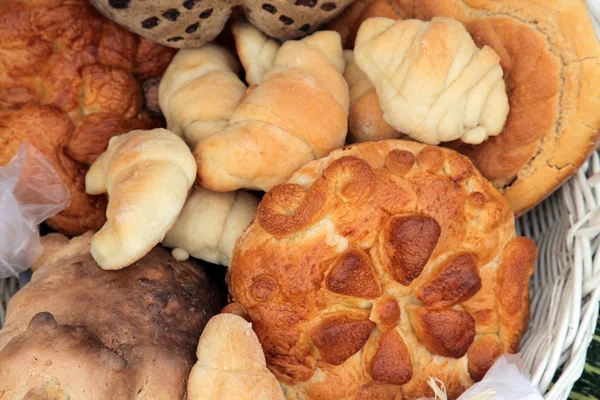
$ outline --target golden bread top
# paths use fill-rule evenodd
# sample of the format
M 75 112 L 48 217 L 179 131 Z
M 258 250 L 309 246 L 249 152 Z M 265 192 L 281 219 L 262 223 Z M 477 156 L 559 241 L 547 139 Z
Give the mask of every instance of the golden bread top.
M 397 19 L 413 18 L 428 21 L 437 16 L 453 17 L 463 23 L 479 48 L 488 45 L 500 56 L 510 106 L 510 110 L 505 127 L 499 135 L 475 146 L 457 142 L 450 145 L 469 157 L 484 176 L 490 180 L 507 198 L 516 215 L 520 215 L 541 201 L 576 171 L 595 147 L 600 125 L 600 101 L 596 89 L 600 84 L 600 46 L 594 33 L 584 1 L 559 2 L 552 0 L 532 0 L 525 2 L 517 0 L 496 1 L 484 0 L 356 0 L 341 17 L 331 23 L 329 27 L 341 33 L 346 48 L 352 48 L 359 27 L 365 19 L 379 16 Z
M 244 306 L 264 349 L 268 365 L 285 387 L 288 398 L 301 398 L 336 399 L 344 392 L 354 399 L 380 390 L 401 392 L 406 400 L 432 394 L 426 380 L 432 375 L 444 381 L 453 399 L 482 376 L 501 353 L 517 351 L 529 317 L 528 284 L 536 254 L 535 245 L 527 238 L 515 238 L 513 214 L 507 202 L 465 157 L 451 150 L 400 140 L 354 145 L 332 152 L 329 157 L 306 164 L 288 183 L 274 187 L 261 201 L 256 218 L 238 241 L 230 265 L 228 279 L 233 300 Z

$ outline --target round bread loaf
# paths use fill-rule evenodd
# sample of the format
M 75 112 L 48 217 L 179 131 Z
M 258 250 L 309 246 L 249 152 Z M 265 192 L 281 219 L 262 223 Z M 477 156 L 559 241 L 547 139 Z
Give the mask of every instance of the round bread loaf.
M 91 232 L 73 239 L 67 244 L 56 244 L 57 238 L 52 238 L 41 266 L 36 270 L 31 281 L 12 298 L 8 307 L 6 324 L 0 332 L 0 393 L 3 399 L 82 399 L 91 400 L 122 399 L 177 400 L 185 398 L 187 380 L 195 359 L 194 353 L 201 332 L 212 315 L 218 313 L 224 299 L 223 293 L 210 281 L 204 269 L 193 261 L 177 262 L 160 245 L 130 267 L 117 271 L 103 271 L 92 259 L 90 253 Z M 50 241 L 42 239 L 43 244 L 48 245 Z
M 285 184 L 274 187 L 261 201 L 256 218 L 236 244 L 228 275 L 231 297 L 245 308 L 265 351 L 267 363 L 285 387 L 287 399 L 380 399 L 434 397 L 427 380 L 433 376 L 445 382 L 450 399 L 455 399 L 475 381 L 480 380 L 500 354 L 517 352 L 529 319 L 529 280 L 537 253 L 532 240 L 516 237 L 513 214 L 505 198 L 477 171 L 466 157 L 448 149 L 399 140 L 354 145 L 333 152 L 330 156 L 307 164 Z

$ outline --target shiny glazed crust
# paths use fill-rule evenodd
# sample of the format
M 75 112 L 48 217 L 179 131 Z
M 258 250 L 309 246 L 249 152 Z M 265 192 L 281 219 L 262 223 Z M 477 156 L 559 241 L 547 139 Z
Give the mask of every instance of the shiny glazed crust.
M 600 47 L 596 38 L 583 0 L 557 2 L 553 0 L 505 1 L 475 0 L 358 0 L 339 18 L 331 23 L 329 27 L 340 31 L 346 47 L 351 48 L 360 23 L 369 17 L 410 18 L 429 20 L 435 16 L 451 16 L 463 22 L 478 46 L 489 45 L 500 55 L 510 103 L 510 112 L 503 133 L 475 147 L 457 142 L 450 145 L 469 157 L 477 167 L 506 197 L 517 215 L 524 213 L 549 195 L 578 169 L 595 146 L 600 125 L 600 101 L 596 89 L 600 83 Z
M 228 275 L 232 298 L 244 307 L 263 346 L 269 367 L 285 386 L 288 399 L 339 399 L 343 398 L 408 399 L 434 395 L 426 382 L 431 375 L 444 381 L 452 400 L 483 375 L 500 354 L 517 352 L 529 318 L 529 281 L 536 255 L 535 245 L 528 238 L 515 238 L 514 219 L 508 203 L 476 169 L 467 158 L 451 150 L 397 139 L 351 146 L 335 151 L 323 159 L 311 162 L 295 174 L 288 183 L 273 188 L 261 201 L 256 218 L 236 244 Z
M 84 195 L 82 182 L 86 164 L 90 164 L 105 150 L 110 137 L 136 129 L 147 129 L 159 126 L 161 121 L 152 117 L 142 109 L 143 97 L 138 79 L 160 76 L 171 60 L 174 51 L 140 38 L 104 18 L 84 0 L 58 0 L 39 2 L 16 0 L 0 3 L 0 103 L 4 118 L 21 122 L 4 123 L 0 135 L 0 165 L 6 165 L 15 154 L 21 141 L 29 141 L 45 154 L 59 171 L 74 200 L 67 209 L 49 221 L 53 228 L 70 235 L 80 234 L 89 229 L 97 229 L 104 223 L 104 208 L 97 206 L 106 200 Z M 44 137 L 52 136 L 56 144 Z

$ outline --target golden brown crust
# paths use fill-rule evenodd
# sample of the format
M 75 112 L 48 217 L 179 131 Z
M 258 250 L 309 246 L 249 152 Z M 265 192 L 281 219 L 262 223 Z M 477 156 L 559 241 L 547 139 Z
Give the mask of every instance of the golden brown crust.
M 276 187 L 262 199 L 257 217 L 236 244 L 228 275 L 231 297 L 246 310 L 265 351 L 268 365 L 290 393 L 311 398 L 333 399 L 338 393 L 347 393 L 349 399 L 395 398 L 413 399 L 432 395 L 426 380 L 433 375 L 444 381 L 453 400 L 489 367 L 497 352 L 481 348 L 480 336 L 488 334 L 500 343 L 500 353 L 515 352 L 528 321 L 528 281 L 535 258 L 535 248 L 528 239 L 515 239 L 514 218 L 507 202 L 464 156 L 448 149 L 397 140 L 355 145 L 334 151 L 330 156 L 307 164 L 286 184 Z
M 20 142 L 29 140 L 50 159 L 71 191 L 72 205 L 48 222 L 53 228 L 70 235 L 80 234 L 89 229 L 98 229 L 105 218 L 100 212 L 105 200 L 85 195 L 82 187 L 86 167 L 78 162 L 90 164 L 105 150 L 110 137 L 135 129 L 150 129 L 162 124 L 161 120 L 152 117 L 142 109 L 142 91 L 136 77 L 143 79 L 161 75 L 175 52 L 140 38 L 102 17 L 85 0 L 58 0 L 50 2 L 32 2 L 19 0 L 0 4 L 0 107 L 10 121 L 20 120 L 18 128 L 5 120 L 2 124 L 3 132 L 10 129 L 10 148 L 2 147 L 0 158 L 3 166 L 14 155 Z M 26 116 L 22 110 L 34 110 L 31 116 Z M 57 143 L 47 140 L 44 135 L 53 137 Z M 50 119 L 57 119 L 53 126 Z
M 474 146 L 456 142 L 449 145 L 469 156 L 481 173 L 503 192 L 517 216 L 540 202 L 575 172 L 595 147 L 600 126 L 600 116 L 596 111 L 600 106 L 600 100 L 593 89 L 600 84 L 600 50 L 584 1 L 557 2 L 550 0 L 534 0 L 526 2 L 515 0 L 498 2 L 486 0 L 383 0 L 390 7 L 380 6 L 381 0 L 358 0 L 339 18 L 329 25 L 341 33 L 346 47 L 351 47 L 357 29 L 363 19 L 374 15 L 397 19 L 402 18 L 430 19 L 436 16 L 451 16 L 463 22 L 478 46 L 489 45 L 500 55 L 511 109 L 503 132 L 480 145 Z M 396 15 L 389 15 L 389 11 L 394 10 Z M 387 12 L 377 12 L 385 7 Z

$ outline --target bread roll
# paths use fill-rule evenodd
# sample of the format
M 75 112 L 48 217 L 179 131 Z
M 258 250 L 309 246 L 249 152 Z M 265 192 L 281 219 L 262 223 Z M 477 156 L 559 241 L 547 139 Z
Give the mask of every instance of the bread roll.
M 223 305 L 226 296 L 209 280 L 202 265 L 195 261 L 175 262 L 164 248 L 158 246 L 133 266 L 117 271 L 102 271 L 90 256 L 91 234 L 85 234 L 56 249 L 33 275 L 32 280 L 12 297 L 8 305 L 6 324 L 0 332 L 0 392 L 3 400 L 42 399 L 117 400 L 126 399 L 149 400 L 180 400 L 185 398 L 187 378 L 195 361 L 194 350 L 202 330 L 212 315 L 216 314 Z
M 98 264 L 104 269 L 119 269 L 127 266 L 140 259 L 164 238 L 167 231 L 171 228 L 182 209 L 189 190 L 195 180 L 196 166 L 193 156 L 183 140 L 165 129 L 157 129 L 149 131 L 134 131 L 112 138 L 106 151 L 92 165 L 86 175 L 86 191 L 91 194 L 108 193 L 107 222 L 94 237 L 91 247 L 91 253 Z
M 355 52 L 356 63 L 366 74 L 375 87 L 387 123 L 398 131 L 406 134 L 421 142 L 435 144 L 459 139 L 468 144 L 479 144 L 491 136 L 498 135 L 504 126 L 509 108 L 499 55 L 488 45 L 479 50 L 463 25 L 452 18 L 437 17 L 428 22 L 416 20 L 396 21 L 386 18 L 374 18 L 366 20 L 361 26 L 357 34 Z
M 257 85 L 268 71 L 272 68 L 278 51 L 281 46 L 279 42 L 266 36 L 248 23 L 236 23 L 233 28 L 233 34 L 235 39 L 236 49 L 240 60 L 245 71 L 245 80 L 250 85 Z
M 284 400 L 282 390 L 274 375 L 267 369 L 264 355 L 260 344 L 250 324 L 242 318 L 236 315 L 227 313 L 215 316 L 207 324 L 198 344 L 196 356 L 198 360 L 192 369 L 188 382 L 188 400 Z
M 350 94 L 350 106 L 348 126 L 348 138 L 351 143 L 397 138 L 402 135 L 388 124 L 384 119 L 383 114 L 375 88 L 369 79 L 367 75 L 363 72 L 355 61 L 353 51 L 349 50 L 344 50 L 344 56 L 346 63 L 346 68 L 344 76 L 349 86 Z
M 215 264 L 228 265 L 235 242 L 254 217 L 258 204 L 258 199 L 248 193 L 243 191 L 219 193 L 210 191 L 201 187 L 196 187 L 188 198 L 180 214 L 172 228 L 168 231 L 162 242 L 165 247 L 174 248 L 173 255 L 176 259 L 186 259 L 189 255 Z
M 256 217 L 235 245 L 227 277 L 232 301 L 240 303 L 261 342 L 269 368 L 281 382 L 288 399 L 416 399 L 431 396 L 430 376 L 445 382 L 449 399 L 455 400 L 465 389 L 480 379 L 502 353 L 516 353 L 529 321 L 529 281 L 536 257 L 536 245 L 528 238 L 516 237 L 513 214 L 506 200 L 474 167 L 467 158 L 451 150 L 410 141 L 386 140 L 348 146 L 304 166 L 285 184 L 273 188 L 261 200 Z
M 162 78 L 159 87 L 159 102 L 169 130 L 182 137 L 192 148 L 199 142 L 220 131 L 226 127 L 240 99 L 246 91 L 246 87 L 238 77 L 240 69 L 239 63 L 235 59 L 228 51 L 215 45 L 210 44 L 200 48 L 183 50 L 179 51 L 170 64 Z
M 347 85 L 342 75 L 345 66 L 339 35 L 330 31 L 318 32 L 301 40 L 286 42 L 273 54 L 278 45 L 250 25 L 240 25 L 235 30 L 236 43 L 250 81 L 256 84 L 247 90 L 236 74 L 236 64 L 232 56 L 224 49 L 211 45 L 198 49 L 180 51 L 169 67 L 160 85 L 160 103 L 171 130 L 183 136 L 194 149 L 200 184 L 213 191 L 226 192 L 242 188 L 266 190 L 284 181 L 308 161 L 327 155 L 330 151 L 343 145 L 346 137 L 349 101 Z

